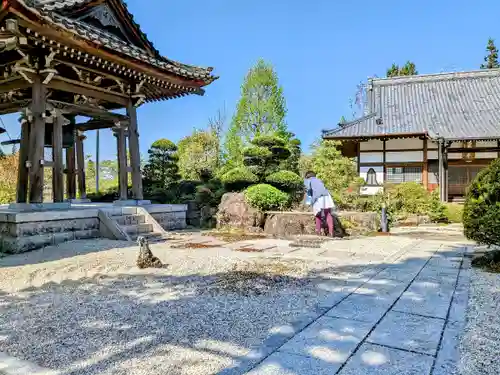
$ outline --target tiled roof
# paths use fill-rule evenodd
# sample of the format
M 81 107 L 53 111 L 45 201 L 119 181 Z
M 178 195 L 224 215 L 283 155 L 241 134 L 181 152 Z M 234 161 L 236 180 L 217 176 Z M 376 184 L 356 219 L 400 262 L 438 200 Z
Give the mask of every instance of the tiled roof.
M 133 45 L 106 31 L 80 21 L 64 16 L 56 11 L 76 5 L 82 5 L 90 0 L 33 0 L 31 4 L 24 0 L 25 4 L 33 11 L 37 13 L 47 21 L 55 23 L 58 26 L 66 29 L 88 40 L 106 47 L 110 49 L 127 55 L 135 59 L 146 62 L 166 71 L 192 79 L 201 80 L 207 84 L 212 82 L 219 77 L 211 75 L 212 68 L 203 68 L 180 63 L 163 57 L 158 54 L 153 56 L 147 51 Z
M 323 136 L 338 139 L 372 137 L 388 135 L 425 134 L 432 138 L 442 138 L 450 140 L 461 139 L 491 139 L 500 138 L 500 69 L 478 71 L 377 79 L 371 81 L 372 91 L 368 96 L 368 108 L 370 115 L 348 123 L 339 128 L 324 132 Z

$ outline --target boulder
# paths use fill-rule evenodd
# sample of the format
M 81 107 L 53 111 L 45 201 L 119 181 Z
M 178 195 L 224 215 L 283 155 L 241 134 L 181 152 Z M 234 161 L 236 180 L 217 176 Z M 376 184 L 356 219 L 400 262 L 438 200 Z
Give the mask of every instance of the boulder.
M 267 212 L 264 229 L 264 233 L 278 237 L 289 237 L 299 235 L 311 235 L 315 234 L 315 218 L 313 212 L 293 211 L 288 212 Z M 373 212 L 353 212 L 341 211 L 335 213 L 340 220 L 342 226 L 349 235 L 360 235 L 378 231 L 380 226 L 380 220 L 377 213 Z
M 217 229 L 230 228 L 236 228 L 245 230 L 251 232 L 256 232 L 261 231 L 264 224 L 264 214 L 260 211 L 251 207 L 246 201 L 243 193 L 225 193 L 222 197 L 216 217 L 217 219 Z

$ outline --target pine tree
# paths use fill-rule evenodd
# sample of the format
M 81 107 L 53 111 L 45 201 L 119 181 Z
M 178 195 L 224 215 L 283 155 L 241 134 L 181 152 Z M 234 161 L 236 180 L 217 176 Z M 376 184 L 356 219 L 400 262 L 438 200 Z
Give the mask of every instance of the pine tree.
M 156 189 L 166 189 L 169 184 L 180 179 L 178 172 L 179 170 L 177 164 L 178 159 L 177 154 L 177 146 L 171 141 L 167 139 L 159 139 L 153 143 L 151 147 L 148 151 L 149 156 L 149 160 L 144 169 L 144 186 L 145 190 Z
M 418 72 L 414 63 L 410 61 L 408 61 L 401 67 L 393 62 L 392 66 L 388 69 L 387 70 L 387 76 L 388 78 L 400 76 L 405 76 L 418 75 Z
M 226 135 L 225 146 L 225 153 L 226 161 L 234 165 L 242 163 L 242 155 L 241 151 L 244 145 L 251 141 L 255 136 L 268 135 L 276 135 L 288 141 L 289 134 L 287 130 L 287 125 L 285 121 L 286 111 L 286 106 L 282 88 L 279 84 L 277 75 L 272 66 L 261 59 L 257 63 L 248 73 L 241 88 L 241 97 L 231 124 Z
M 486 48 L 487 52 L 487 54 L 484 59 L 485 63 L 486 64 L 481 64 L 480 68 L 483 69 L 492 69 L 499 68 L 500 66 L 498 59 L 498 50 L 495 45 L 493 38 L 489 38 L 488 43 Z

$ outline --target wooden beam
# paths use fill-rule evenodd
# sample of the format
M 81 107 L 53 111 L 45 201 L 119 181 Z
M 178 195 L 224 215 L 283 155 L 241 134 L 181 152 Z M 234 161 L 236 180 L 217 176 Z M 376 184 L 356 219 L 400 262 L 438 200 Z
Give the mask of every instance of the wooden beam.
M 19 112 L 23 109 L 31 105 L 31 100 L 20 100 L 18 101 L 14 101 L 7 103 L 1 103 L 0 106 L 0 115 L 8 114 L 13 113 Z
M 46 87 L 42 83 L 40 75 L 33 76 L 32 101 L 32 105 L 31 110 L 33 114 L 33 121 L 30 136 L 30 155 L 29 159 L 31 163 L 29 175 L 29 199 L 30 203 L 43 203 L 44 173 L 44 169 L 41 163 L 44 157 L 45 120 L 42 116 L 46 109 L 45 102 Z
M 422 182 L 425 189 L 428 190 L 428 140 L 424 138 L 423 151 L 423 163 L 424 161 L 422 172 Z
M 129 124 L 129 137 L 130 159 L 131 166 L 132 172 L 132 188 L 133 198 L 137 200 L 143 200 L 143 195 L 142 176 L 140 166 L 140 162 L 139 137 L 137 121 L 137 112 L 132 100 L 130 100 L 127 107 L 127 113 L 130 119 Z
M 128 180 L 127 165 L 126 144 L 126 140 L 125 133 L 123 128 L 119 128 L 115 130 L 115 135 L 117 139 L 117 149 L 119 180 L 119 184 L 120 200 L 127 200 L 128 196 Z
M 91 97 L 113 103 L 118 104 L 122 106 L 126 106 L 128 101 L 126 95 L 122 95 L 115 92 L 108 92 L 107 90 L 78 82 L 58 76 L 56 76 L 49 82 L 48 87 L 54 89 L 72 93 L 75 93 L 86 96 Z
M 12 91 L 30 88 L 33 85 L 31 84 L 22 78 L 17 78 L 13 80 L 12 79 L 0 81 L 0 94 L 7 93 L 11 91 Z
M 67 193 L 68 199 L 76 199 L 76 185 L 75 162 L 75 147 L 71 147 L 66 149 L 66 167 L 67 189 Z
M 79 199 L 86 199 L 87 195 L 86 194 L 85 166 L 84 152 L 83 141 L 85 138 L 81 132 L 78 133 L 75 139 L 76 158 L 77 166 L 78 185 Z
M 26 163 L 29 159 L 29 148 L 30 142 L 29 138 L 30 132 L 30 124 L 28 121 L 24 121 L 21 125 L 21 135 L 19 153 L 18 177 L 17 184 L 17 192 L 16 203 L 27 203 L 28 193 L 29 170 L 26 166 Z
M 53 161 L 53 196 L 54 202 L 63 202 L 64 198 L 64 186 L 63 163 L 63 124 L 64 118 L 60 115 L 56 117 L 53 126 L 53 145 L 52 149 Z
M 485 147 L 481 148 L 479 147 L 475 147 L 473 148 L 448 148 L 447 151 L 449 153 L 468 153 L 487 152 L 500 152 L 500 147 Z
M 111 112 L 100 108 L 87 105 L 70 103 L 59 101 L 49 99 L 48 102 L 56 108 L 61 110 L 66 113 L 77 115 L 86 116 L 112 122 L 113 124 L 117 121 L 123 122 L 128 121 L 128 117 L 120 114 Z M 87 123 L 90 123 L 95 120 L 92 120 Z

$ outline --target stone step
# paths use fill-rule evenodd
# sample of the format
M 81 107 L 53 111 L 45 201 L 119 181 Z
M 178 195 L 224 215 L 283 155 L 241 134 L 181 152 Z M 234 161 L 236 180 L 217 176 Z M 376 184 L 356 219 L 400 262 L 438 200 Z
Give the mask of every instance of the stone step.
M 112 216 L 112 219 L 118 223 L 118 225 L 123 226 L 136 225 L 140 224 L 144 224 L 146 219 L 144 215 L 134 214 L 130 214 L 132 215 L 126 215 Z
M 139 236 L 143 236 L 147 239 L 149 243 L 154 243 L 166 241 L 169 237 L 161 233 L 155 232 L 151 232 L 149 233 L 145 233 L 139 234 L 135 233 L 129 235 L 131 239 L 131 240 L 136 241 Z
M 137 224 L 135 225 L 129 225 L 121 226 L 122 228 L 127 234 L 132 235 L 140 235 L 149 233 L 153 232 L 153 225 L 151 224 Z

